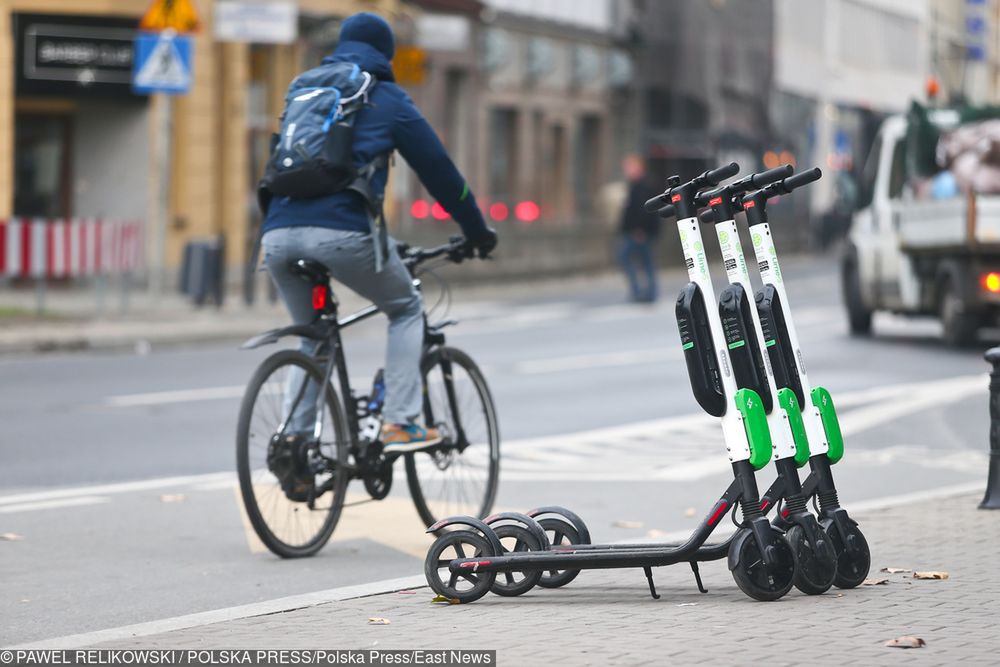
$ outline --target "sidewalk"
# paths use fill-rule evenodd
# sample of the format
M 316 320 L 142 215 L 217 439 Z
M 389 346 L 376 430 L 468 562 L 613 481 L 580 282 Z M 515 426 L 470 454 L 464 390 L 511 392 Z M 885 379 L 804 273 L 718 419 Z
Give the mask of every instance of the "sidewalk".
M 706 564 L 702 570 L 708 594 L 698 594 L 686 565 L 653 570 L 661 600 L 650 599 L 641 570 L 585 571 L 563 590 L 534 589 L 520 598 L 508 599 L 490 594 L 472 605 L 433 605 L 429 588 L 387 593 L 103 644 L 110 648 L 169 648 L 496 649 L 499 664 L 753 664 L 786 665 L 997 664 L 1000 641 L 996 626 L 1000 613 L 1000 581 L 995 558 L 1000 549 L 1000 513 L 976 510 L 981 493 L 925 501 L 857 515 L 873 550 L 872 577 L 887 582 L 810 598 L 794 591 L 774 604 L 753 602 L 739 591 L 723 563 Z M 914 580 L 910 572 L 891 574 L 878 571 L 886 567 L 949 572 L 948 580 Z M 906 635 L 921 637 L 927 646 L 909 650 L 885 647 L 884 641 Z M 369 625 L 370 616 L 389 619 L 390 625 Z
M 44 317 L 35 317 L 35 292 L 30 288 L 20 289 L 0 288 L 0 355 L 36 352 L 113 349 L 142 351 L 153 347 L 216 340 L 242 340 L 267 329 L 287 325 L 290 320 L 281 302 L 269 303 L 262 286 L 257 292 L 257 303 L 250 307 L 245 305 L 239 292 L 228 293 L 222 308 L 209 305 L 196 308 L 174 291 L 155 297 L 141 290 L 130 291 L 127 309 L 123 308 L 119 293 L 109 287 L 103 297 L 103 304 L 98 315 L 98 297 L 92 289 L 51 289 L 46 293 Z M 503 310 L 485 308 L 499 301 L 536 302 L 542 299 L 563 299 L 603 292 L 613 299 L 624 299 L 625 285 L 623 277 L 617 271 L 532 280 L 497 280 L 491 283 L 461 284 L 462 267 L 447 267 L 440 272 L 453 289 L 453 315 L 461 319 L 481 318 L 486 311 L 501 317 Z M 664 303 L 669 303 L 677 288 L 686 282 L 684 271 L 680 267 L 668 267 L 659 273 Z M 789 256 L 783 263 L 786 274 L 832 261 L 828 256 Z M 343 313 L 349 313 L 368 304 L 344 287 L 335 289 Z M 429 304 L 437 300 L 438 288 L 433 278 L 426 278 L 426 295 Z

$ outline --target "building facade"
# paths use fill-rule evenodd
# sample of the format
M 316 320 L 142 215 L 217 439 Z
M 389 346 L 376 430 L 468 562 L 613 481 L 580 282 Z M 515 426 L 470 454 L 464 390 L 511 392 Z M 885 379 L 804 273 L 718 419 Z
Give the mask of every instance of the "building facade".
M 17 216 L 51 220 L 94 217 L 144 221 L 147 264 L 155 281 L 179 266 L 184 244 L 191 239 L 223 236 L 229 266 L 237 266 L 245 260 L 255 232 L 253 185 L 260 174 L 270 133 L 274 131 L 289 80 L 334 43 L 341 18 L 357 11 L 371 10 L 393 18 L 401 12 L 395 0 L 298 0 L 294 37 L 286 43 L 248 43 L 217 35 L 215 0 L 192 0 L 200 19 L 200 30 L 194 35 L 193 86 L 188 94 L 176 97 L 134 95 L 130 85 L 132 42 L 140 19 L 150 5 L 149 0 L 0 0 L 0 153 L 7 157 L 0 161 L 0 219 Z

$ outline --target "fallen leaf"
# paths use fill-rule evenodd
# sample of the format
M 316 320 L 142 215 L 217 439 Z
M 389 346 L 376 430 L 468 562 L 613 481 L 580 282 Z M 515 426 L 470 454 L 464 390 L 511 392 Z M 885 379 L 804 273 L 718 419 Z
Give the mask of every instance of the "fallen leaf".
M 922 648 L 927 644 L 922 638 L 911 636 L 902 636 L 885 642 L 885 646 L 889 647 L 909 649 L 910 648 Z
M 886 585 L 888 584 L 889 580 L 884 578 L 878 579 L 870 578 L 866 578 L 862 583 L 863 586 Z
M 409 595 L 417 594 L 416 593 L 416 591 L 412 590 L 401 590 L 403 591 L 398 591 L 398 594 Z
M 160 497 L 160 501 L 166 503 L 175 503 L 182 502 L 186 500 L 186 496 L 183 494 L 161 494 Z
M 914 579 L 929 580 L 942 580 L 950 578 L 948 572 L 940 571 L 924 571 L 922 572 L 914 571 L 913 576 Z
M 22 535 L 11 532 L 8 532 L 0 534 L 0 541 L 20 541 L 25 539 Z
M 379 617 L 372 617 L 368 619 L 368 624 L 373 625 L 387 625 L 391 623 L 388 619 Z
M 629 529 L 638 529 L 643 527 L 643 523 L 638 521 L 617 520 L 612 523 L 613 527 Z
M 844 594 L 842 593 L 837 593 L 835 597 L 840 598 L 844 597 Z
M 656 538 L 665 537 L 668 533 L 665 531 L 658 529 L 651 529 L 647 531 L 646 536 L 649 538 Z
M 912 572 L 912 570 L 908 569 L 889 567 L 884 567 L 879 571 L 886 573 L 892 574 Z
M 441 595 L 437 595 L 432 599 L 432 603 L 460 604 L 460 600 L 456 598 L 448 598 Z
M 686 517 L 695 517 L 696 515 L 696 510 L 694 507 L 690 507 L 685 510 L 684 515 Z

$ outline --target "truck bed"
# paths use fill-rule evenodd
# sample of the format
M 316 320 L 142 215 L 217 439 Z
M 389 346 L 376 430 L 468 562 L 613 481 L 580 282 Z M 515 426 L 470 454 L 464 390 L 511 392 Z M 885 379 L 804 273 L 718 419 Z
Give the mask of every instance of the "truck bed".
M 927 253 L 959 249 L 976 252 L 1000 252 L 1000 195 L 976 195 L 944 200 L 899 203 L 892 208 L 898 217 L 898 229 L 901 248 L 905 251 L 917 253 Z

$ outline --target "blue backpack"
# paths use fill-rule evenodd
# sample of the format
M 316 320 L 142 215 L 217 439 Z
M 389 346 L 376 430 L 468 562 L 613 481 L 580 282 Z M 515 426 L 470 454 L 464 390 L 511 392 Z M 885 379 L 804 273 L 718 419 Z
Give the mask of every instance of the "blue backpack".
M 355 168 L 352 157 L 353 128 L 356 115 L 366 104 L 376 81 L 373 75 L 350 62 L 336 62 L 322 65 L 302 73 L 289 86 L 282 115 L 280 132 L 272 137 L 272 150 L 261 185 L 275 195 L 297 198 L 316 198 L 349 189 L 357 189 L 374 209 L 368 182 L 376 169 L 384 165 L 386 157 L 382 156 L 375 162 L 360 169 Z

